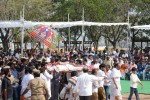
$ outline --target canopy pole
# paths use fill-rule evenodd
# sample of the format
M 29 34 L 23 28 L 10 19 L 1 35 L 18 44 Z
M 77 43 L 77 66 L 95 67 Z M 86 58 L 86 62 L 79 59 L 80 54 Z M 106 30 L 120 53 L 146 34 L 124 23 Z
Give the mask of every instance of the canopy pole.
M 23 47 L 24 37 L 24 7 L 23 5 L 23 10 L 21 18 L 22 23 L 23 27 L 22 25 L 21 38 L 21 55 L 23 58 L 23 53 L 24 45 Z
M 82 27 L 82 47 L 81 49 L 83 52 L 84 48 L 84 34 L 85 36 L 84 27 L 84 9 L 83 7 L 82 18 L 82 22 L 83 20 Z
M 129 11 L 128 13 L 128 26 L 127 39 L 127 50 L 129 50 L 129 43 L 128 38 L 128 34 L 130 34 L 130 28 L 129 15 Z
M 132 49 L 129 47 L 131 46 L 130 43 L 131 39 L 130 41 L 131 32 L 130 28 L 131 30 L 130 21 L 130 12 L 128 12 L 128 27 L 127 40 L 127 46 L 128 50 Z
M 70 30 L 70 25 L 68 28 L 69 41 L 69 45 L 68 52 L 70 48 L 71 50 L 71 45 L 70 40 L 71 42 Z M 68 12 L 68 23 L 70 20 L 70 14 Z

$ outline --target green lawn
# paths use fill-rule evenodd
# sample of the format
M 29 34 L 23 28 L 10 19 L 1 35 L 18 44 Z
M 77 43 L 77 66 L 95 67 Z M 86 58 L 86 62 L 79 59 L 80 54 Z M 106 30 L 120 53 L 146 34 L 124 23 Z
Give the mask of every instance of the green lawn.
M 141 94 L 150 94 L 150 81 L 142 81 L 143 87 L 142 91 L 141 88 L 140 84 L 139 86 L 138 84 L 138 92 Z M 128 80 L 121 80 L 122 90 L 122 94 L 129 93 L 130 91 L 130 81 Z

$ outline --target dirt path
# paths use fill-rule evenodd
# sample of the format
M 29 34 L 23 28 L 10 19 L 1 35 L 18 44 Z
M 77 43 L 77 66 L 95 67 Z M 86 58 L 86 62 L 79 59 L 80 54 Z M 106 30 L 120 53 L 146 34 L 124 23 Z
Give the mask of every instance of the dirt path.
M 150 95 L 139 94 L 140 98 L 140 100 L 150 100 Z M 123 96 L 123 100 L 128 100 L 128 98 L 129 94 L 123 94 L 122 98 Z M 132 100 L 136 100 L 135 95 L 133 95 L 132 98 Z

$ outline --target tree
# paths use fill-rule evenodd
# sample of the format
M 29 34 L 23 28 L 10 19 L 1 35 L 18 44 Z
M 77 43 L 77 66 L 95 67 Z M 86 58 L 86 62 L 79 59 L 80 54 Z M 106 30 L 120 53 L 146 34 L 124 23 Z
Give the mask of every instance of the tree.
M 85 21 L 103 22 L 123 22 L 127 21 L 127 14 L 129 7 L 129 1 L 127 0 L 104 0 L 68 0 L 70 1 L 63 2 L 57 9 L 55 14 L 54 15 L 54 16 L 58 15 L 55 18 L 56 21 L 67 21 L 67 14 L 70 13 L 70 18 L 72 21 L 76 21 L 81 20 L 82 11 L 83 7 L 85 11 Z M 110 30 L 104 31 L 106 30 L 104 26 L 102 27 L 85 27 L 86 35 L 90 39 L 94 42 L 94 47 L 97 48 L 99 44 L 98 43 L 99 39 L 101 36 L 102 35 L 111 42 L 113 46 L 116 47 L 116 43 L 122 39 L 121 37 L 124 37 L 123 32 L 126 28 L 125 26 L 114 27 L 114 26 L 109 29 Z M 118 32 L 116 28 L 120 28 Z M 82 32 L 79 29 L 77 32 L 79 31 Z M 107 35 L 107 36 L 105 35 L 106 33 Z M 118 36 L 117 38 L 115 37 Z
M 111 26 L 104 29 L 104 34 L 103 35 L 112 45 L 115 50 L 116 48 L 117 43 L 121 41 L 122 40 L 126 39 L 126 37 L 128 33 L 126 30 L 125 32 L 126 26 Z
M 25 10 L 25 20 L 40 21 L 44 21 L 42 20 L 48 17 L 53 7 L 52 6 L 52 1 L 50 0 L 43 0 L 45 1 L 41 0 L 3 0 L 2 2 L 1 0 L 0 7 L 0 19 L 3 20 L 19 20 L 20 18 L 20 10 L 21 12 L 24 4 Z M 5 51 L 8 50 L 8 45 L 10 38 L 11 40 L 10 35 L 12 38 L 12 36 L 16 34 L 14 33 L 18 31 L 17 30 L 13 31 L 10 34 L 10 29 L 8 28 L 4 28 L 6 29 L 0 29 L 1 39 L 3 46 Z M 17 29 L 19 29 L 18 27 Z M 19 36 L 18 38 L 20 38 Z
M 134 10 L 135 14 L 134 15 L 130 15 L 130 20 L 131 26 L 140 25 L 145 25 L 150 23 L 150 1 L 148 0 L 137 0 L 135 1 L 130 1 L 130 6 L 132 13 Z M 150 31 L 146 30 L 137 30 L 131 29 L 131 36 L 132 46 L 132 50 L 134 49 L 135 45 L 135 40 L 137 39 L 135 39 L 139 33 L 139 32 L 143 31 L 145 33 L 149 35 L 150 33 Z
M 1 0 L 0 7 L 0 11 L 1 15 L 0 13 L 0 19 L 3 20 L 11 20 L 15 18 L 16 16 L 16 14 L 14 10 L 15 9 L 14 2 L 13 0 L 3 0 L 2 2 Z M 11 37 L 12 35 L 12 31 L 10 34 L 10 29 L 8 28 L 3 28 L 5 29 L 0 29 L 0 33 L 1 37 L 0 36 L 2 43 L 5 53 L 9 48 L 9 44 L 8 44 Z

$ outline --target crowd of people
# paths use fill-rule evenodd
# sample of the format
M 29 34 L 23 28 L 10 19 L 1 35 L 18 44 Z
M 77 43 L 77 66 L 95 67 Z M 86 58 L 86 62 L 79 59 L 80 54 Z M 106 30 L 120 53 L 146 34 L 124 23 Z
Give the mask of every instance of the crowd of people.
M 65 52 L 61 48 L 60 52 L 47 50 L 40 49 L 39 51 L 35 50 L 34 51 L 30 50 L 24 52 L 24 57 L 20 57 L 18 51 L 15 51 L 13 55 L 1 52 L 0 63 L 0 74 L 1 78 L 0 83 L 0 100 L 121 100 L 122 96 L 121 95 L 121 88 L 120 79 L 130 79 L 131 82 L 130 87 L 130 95 L 128 100 L 131 100 L 133 92 L 136 93 L 137 100 L 139 100 L 137 89 L 137 83 L 141 84 L 141 80 L 150 80 L 150 60 L 149 55 L 150 52 L 143 54 L 137 52 L 136 49 L 131 53 L 124 50 L 118 50 L 112 49 L 109 52 L 106 48 L 103 52 L 93 51 L 87 48 L 84 51 L 73 49 L 69 51 Z M 70 70 L 59 71 L 54 68 L 58 65 L 63 65 L 64 67 L 67 63 L 76 67 L 82 67 L 82 70 L 74 70 L 76 71 Z

